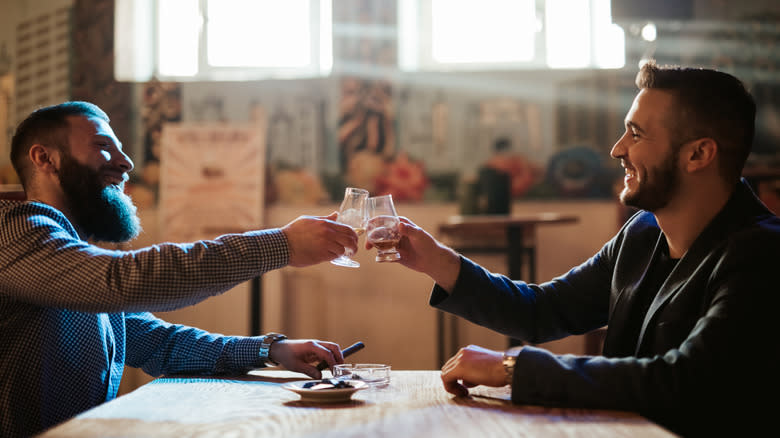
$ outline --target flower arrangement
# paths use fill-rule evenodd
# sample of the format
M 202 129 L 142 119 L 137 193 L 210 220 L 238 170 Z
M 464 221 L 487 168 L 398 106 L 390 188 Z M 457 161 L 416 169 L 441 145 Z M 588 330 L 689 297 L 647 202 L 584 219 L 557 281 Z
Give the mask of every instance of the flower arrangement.
M 385 171 L 376 178 L 376 192 L 379 194 L 392 194 L 395 201 L 418 201 L 422 200 L 425 191 L 429 184 L 429 180 L 425 173 L 423 162 L 411 160 L 406 152 L 401 152 L 396 156 L 395 160 L 387 164 Z
M 512 198 L 519 198 L 526 194 L 540 179 L 543 173 L 541 169 L 521 155 L 515 154 L 496 154 L 487 161 L 486 166 L 506 173 L 511 177 L 511 192 Z

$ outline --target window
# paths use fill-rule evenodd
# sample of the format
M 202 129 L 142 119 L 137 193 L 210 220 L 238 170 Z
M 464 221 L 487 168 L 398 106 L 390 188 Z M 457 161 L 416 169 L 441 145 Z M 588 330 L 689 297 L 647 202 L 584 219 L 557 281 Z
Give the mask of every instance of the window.
M 268 78 L 296 78 L 328 75 L 332 67 L 331 0 L 117 0 L 116 9 L 117 78 L 125 80 L 147 80 L 153 76 L 165 80 L 248 80 Z
M 533 68 L 618 68 L 624 65 L 624 35 L 622 29 L 611 22 L 610 0 L 399 0 L 399 57 L 401 70 L 472 70 Z

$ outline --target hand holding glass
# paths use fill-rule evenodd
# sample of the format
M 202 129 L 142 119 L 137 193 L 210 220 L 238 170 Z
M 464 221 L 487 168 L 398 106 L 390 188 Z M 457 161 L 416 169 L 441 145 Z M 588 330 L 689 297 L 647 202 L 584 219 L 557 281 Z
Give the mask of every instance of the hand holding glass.
M 397 215 L 392 199 L 391 195 L 374 196 L 368 199 L 368 215 L 369 219 L 366 226 L 367 236 L 367 241 L 377 248 L 377 255 L 375 260 L 378 262 L 389 262 L 398 261 L 401 257 L 396 248 L 397 245 L 400 240 L 399 225 L 400 221 Z
M 360 235 L 365 231 L 366 215 L 366 203 L 369 192 L 363 189 L 348 187 L 345 191 L 345 196 L 340 207 L 337 219 L 336 221 L 352 227 L 355 232 Z M 330 262 L 340 266 L 351 267 L 360 267 L 359 263 L 350 258 L 355 254 L 351 249 L 345 248 L 345 253 L 339 257 Z

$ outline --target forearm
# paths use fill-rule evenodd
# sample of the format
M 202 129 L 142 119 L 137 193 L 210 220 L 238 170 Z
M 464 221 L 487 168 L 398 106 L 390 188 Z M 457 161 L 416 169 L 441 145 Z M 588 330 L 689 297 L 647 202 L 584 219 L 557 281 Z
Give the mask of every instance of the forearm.
M 127 332 L 127 364 L 142 369 L 149 374 L 155 376 L 159 375 L 183 373 L 207 375 L 214 374 L 239 373 L 262 365 L 259 360 L 258 353 L 262 337 L 249 337 L 227 336 L 209 333 L 197 328 L 168 323 L 155 317 L 149 312 L 127 314 L 126 320 Z
M 438 251 L 434 253 L 429 261 L 430 265 L 426 272 L 441 288 L 448 292 L 453 291 L 456 285 L 457 280 L 460 273 L 461 265 L 460 255 L 450 248 L 446 247 L 442 245 Z
M 19 301 L 47 307 L 63 307 L 79 311 L 111 313 L 125 311 L 165 311 L 193 304 L 225 291 L 242 282 L 268 271 L 285 265 L 288 261 L 287 242 L 280 230 L 276 230 L 224 236 L 216 240 L 182 244 L 165 243 L 133 251 L 119 251 L 100 248 L 74 238 L 56 228 L 32 229 L 22 236 L 30 239 L 5 246 L 1 260 L 10 259 L 5 268 L 0 273 L 0 288 L 3 294 Z
M 512 280 L 505 276 L 492 273 L 467 258 L 462 258 L 459 276 L 456 280 L 455 287 L 448 291 L 438 284 L 433 288 L 430 299 L 430 305 L 511 337 L 534 343 L 546 342 L 574 334 L 581 334 L 604 325 L 607 319 L 608 308 L 606 304 L 609 292 L 609 277 L 596 274 L 585 264 L 563 277 L 538 285 Z

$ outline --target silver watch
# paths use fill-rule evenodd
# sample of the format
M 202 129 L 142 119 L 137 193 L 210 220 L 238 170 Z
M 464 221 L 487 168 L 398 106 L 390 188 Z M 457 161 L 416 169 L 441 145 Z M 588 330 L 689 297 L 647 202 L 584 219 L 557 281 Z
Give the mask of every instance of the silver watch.
M 516 361 L 522 347 L 522 346 L 518 347 L 514 347 L 504 352 L 502 363 L 504 368 L 505 374 L 505 384 L 511 385 L 513 377 Z
M 265 364 L 269 366 L 275 366 L 279 364 L 274 362 L 270 358 L 270 350 L 271 346 L 274 342 L 287 339 L 286 335 L 271 332 L 265 335 L 261 343 L 259 353 L 259 359 Z

